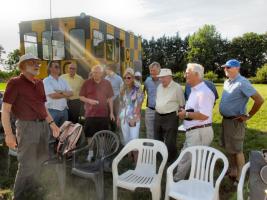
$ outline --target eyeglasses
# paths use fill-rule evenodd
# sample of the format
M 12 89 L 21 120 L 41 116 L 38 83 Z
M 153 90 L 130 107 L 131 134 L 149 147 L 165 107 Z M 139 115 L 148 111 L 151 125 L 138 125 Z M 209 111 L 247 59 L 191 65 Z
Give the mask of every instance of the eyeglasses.
M 54 65 L 54 69 L 55 68 L 59 69 L 61 67 L 58 65 Z
M 124 80 L 128 80 L 132 79 L 132 77 L 124 77 Z

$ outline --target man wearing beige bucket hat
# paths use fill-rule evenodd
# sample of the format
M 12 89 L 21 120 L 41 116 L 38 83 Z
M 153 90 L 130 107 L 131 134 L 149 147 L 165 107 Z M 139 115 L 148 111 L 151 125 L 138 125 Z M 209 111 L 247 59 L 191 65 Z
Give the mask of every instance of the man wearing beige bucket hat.
M 55 138 L 59 136 L 59 129 L 56 125 L 45 107 L 46 98 L 42 81 L 35 78 L 35 77 L 39 72 L 39 67 L 38 58 L 31 54 L 26 54 L 21 56 L 18 65 L 21 72 L 20 75 L 9 80 L 4 94 L 2 109 L 2 122 L 5 134 L 5 142 L 9 148 L 17 148 L 18 168 L 14 186 L 14 199 L 17 200 L 26 199 L 25 194 L 29 193 L 30 189 L 36 188 L 36 184 L 40 170 L 41 163 L 48 159 L 48 143 L 49 125 Z M 16 123 L 16 137 L 12 132 L 10 120 L 10 116 L 11 112 L 17 120 Z
M 181 86 L 177 83 L 173 81 L 172 76 L 172 71 L 166 68 L 162 68 L 158 76 L 161 82 L 157 88 L 156 99 L 156 104 L 155 111 L 156 109 L 154 130 L 155 134 L 155 139 L 157 139 L 165 142 L 168 149 L 168 155 L 169 153 L 168 160 L 173 162 L 176 158 L 177 149 L 176 151 L 176 143 L 178 124 L 178 118 L 177 113 L 179 108 L 185 105 L 185 101 L 183 91 Z

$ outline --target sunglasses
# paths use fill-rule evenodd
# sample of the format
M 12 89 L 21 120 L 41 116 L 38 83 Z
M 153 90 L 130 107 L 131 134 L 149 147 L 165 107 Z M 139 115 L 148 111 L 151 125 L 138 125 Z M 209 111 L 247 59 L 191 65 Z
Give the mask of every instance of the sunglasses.
M 131 77 L 124 77 L 124 80 L 131 80 L 133 78 Z

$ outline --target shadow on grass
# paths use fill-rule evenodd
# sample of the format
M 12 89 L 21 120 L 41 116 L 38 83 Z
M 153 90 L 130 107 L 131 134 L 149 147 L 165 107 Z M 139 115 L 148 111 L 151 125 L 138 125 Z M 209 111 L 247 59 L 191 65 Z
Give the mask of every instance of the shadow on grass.
M 41 191 L 43 200 L 57 200 L 61 199 L 66 200 L 74 199 L 78 200 L 87 199 L 96 199 L 95 194 L 95 187 L 93 182 L 76 177 L 70 174 L 70 170 L 68 168 L 65 191 L 61 194 L 57 176 L 53 167 L 43 169 L 41 180 L 43 186 Z M 2 145 L 0 147 L 0 200 L 11 200 L 11 189 L 13 186 L 17 168 L 17 162 L 15 157 L 8 158 L 8 149 Z M 267 134 L 266 132 L 262 132 L 254 129 L 247 129 L 244 146 L 244 151 L 247 162 L 248 160 L 248 155 L 251 150 L 259 150 L 266 148 Z M 135 192 L 131 192 L 123 189 L 118 189 L 119 199 L 124 200 L 132 200 L 134 199 L 143 200 L 152 199 L 149 190 L 139 189 Z M 236 199 L 236 186 L 234 186 L 232 181 L 226 176 L 221 183 L 220 192 L 220 200 L 231 200 Z M 213 127 L 215 135 L 211 146 L 216 148 L 224 152 L 224 150 L 220 145 L 221 125 L 214 123 Z M 105 199 L 109 200 L 112 199 L 112 173 L 105 173 Z M 185 139 L 185 133 L 178 133 L 177 144 L 178 154 L 179 154 Z M 164 193 L 166 185 L 166 169 L 165 169 L 162 180 L 162 199 L 164 199 Z M 140 131 L 140 137 L 145 138 L 145 128 L 143 122 Z M 37 198 L 32 197 L 27 200 L 34 200 Z M 127 168 L 128 165 L 124 163 L 123 167 Z M 216 170 L 215 174 L 219 174 L 219 170 Z

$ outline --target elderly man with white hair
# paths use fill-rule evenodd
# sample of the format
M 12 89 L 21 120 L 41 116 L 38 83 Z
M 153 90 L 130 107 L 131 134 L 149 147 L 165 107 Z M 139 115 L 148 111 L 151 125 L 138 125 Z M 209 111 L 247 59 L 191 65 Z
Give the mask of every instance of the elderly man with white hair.
M 168 149 L 168 161 L 174 161 L 177 156 L 177 150 L 176 143 L 178 124 L 178 120 L 177 113 L 179 108 L 183 106 L 185 102 L 182 87 L 177 83 L 173 81 L 172 76 L 172 71 L 166 68 L 162 68 L 158 76 L 161 82 L 157 88 L 156 99 L 156 103 L 155 110 L 156 110 L 154 126 L 155 139 L 162 141 L 164 141 Z
M 204 68 L 199 64 L 193 63 L 189 63 L 185 72 L 186 82 L 190 85 L 192 90 L 184 109 L 180 109 L 178 113 L 179 118 L 184 120 L 184 126 L 186 130 L 186 137 L 183 148 L 182 150 L 188 147 L 198 145 L 210 145 L 212 141 L 214 136 L 212 126 L 212 110 L 214 105 L 215 99 L 215 95 L 203 81 L 204 73 Z M 186 154 L 180 162 L 178 166 L 176 174 L 174 178 L 177 181 L 184 179 L 190 167 L 190 162 L 191 158 L 189 154 Z
M 87 138 L 89 145 L 92 138 L 95 133 L 101 130 L 108 130 L 109 128 L 108 124 L 110 120 L 114 121 L 115 119 L 113 112 L 113 102 L 112 98 L 114 94 L 112 87 L 109 81 L 104 79 L 103 75 L 104 73 L 104 68 L 100 65 L 96 65 L 91 68 L 92 77 L 85 81 L 82 87 L 79 95 L 82 102 L 84 102 L 85 114 L 85 126 L 84 131 Z M 93 152 L 94 151 L 90 150 L 87 159 L 90 160 L 93 156 Z

